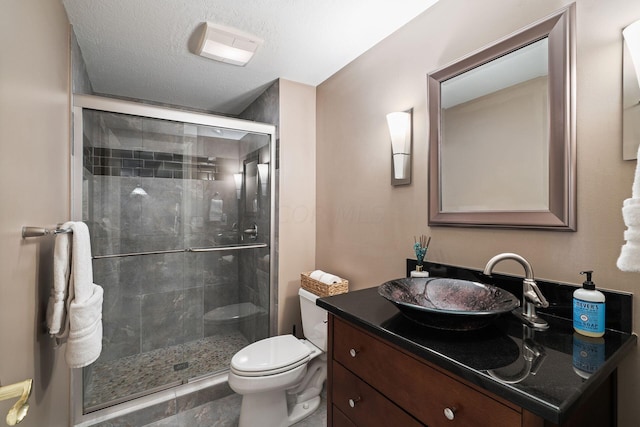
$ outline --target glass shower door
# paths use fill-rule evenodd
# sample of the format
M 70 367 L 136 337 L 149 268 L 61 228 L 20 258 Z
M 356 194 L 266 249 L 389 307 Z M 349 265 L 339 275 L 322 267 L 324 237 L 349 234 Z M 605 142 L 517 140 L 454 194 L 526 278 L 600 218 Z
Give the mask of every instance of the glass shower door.
M 268 173 L 260 175 L 259 169 L 270 162 L 270 135 L 111 112 L 83 109 L 83 189 L 82 218 L 89 227 L 92 239 L 94 281 L 104 287 L 103 322 L 103 352 L 96 362 L 83 370 L 83 412 L 93 411 L 227 369 L 232 355 L 240 348 L 269 334 L 271 197 Z

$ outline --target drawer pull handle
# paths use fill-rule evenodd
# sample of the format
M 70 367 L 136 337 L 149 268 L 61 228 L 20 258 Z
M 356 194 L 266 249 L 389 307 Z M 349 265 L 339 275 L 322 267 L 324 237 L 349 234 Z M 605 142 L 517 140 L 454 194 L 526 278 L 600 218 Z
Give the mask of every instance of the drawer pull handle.
M 455 407 L 449 408 L 448 407 L 444 409 L 444 413 L 445 417 L 449 420 L 454 420 L 456 411 L 458 410 Z
M 356 356 L 360 351 L 355 349 L 356 348 L 352 348 L 349 351 L 349 355 L 350 353 L 351 357 L 355 358 Z
M 354 399 L 349 399 L 348 402 L 350 407 L 353 408 L 355 407 L 357 403 L 361 400 L 361 397 L 358 397 Z

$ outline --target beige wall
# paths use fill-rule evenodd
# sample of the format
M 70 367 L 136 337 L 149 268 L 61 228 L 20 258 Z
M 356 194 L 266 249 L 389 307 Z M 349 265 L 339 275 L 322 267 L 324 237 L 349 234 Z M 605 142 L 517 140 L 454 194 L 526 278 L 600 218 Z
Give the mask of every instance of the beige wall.
M 376 286 L 386 280 L 404 275 L 405 259 L 412 257 L 413 236 L 426 233 L 433 237 L 427 259 L 481 269 L 492 255 L 507 251 L 519 253 L 531 261 L 537 277 L 580 284 L 579 270 L 593 269 L 595 282 L 603 288 L 634 292 L 640 289 L 640 276 L 621 272 L 614 265 L 623 242 L 622 201 L 630 195 L 635 163 L 622 161 L 621 134 L 621 82 L 622 28 L 640 17 L 640 2 L 633 0 L 577 0 L 577 147 L 578 181 L 578 232 L 567 232 L 427 227 L 427 154 L 426 74 L 464 55 L 535 21 L 570 3 L 564 0 L 517 1 L 509 0 L 441 0 L 438 4 L 360 57 L 319 86 L 317 92 L 317 265 L 348 278 L 352 289 Z M 414 107 L 414 141 L 413 182 L 410 186 L 393 188 L 390 184 L 390 145 L 385 119 L 387 112 L 405 110 Z M 620 426 L 633 426 L 640 417 L 640 358 L 636 350 L 621 365 L 619 378 Z M 634 304 L 635 331 L 640 329 L 637 297 Z M 509 273 L 522 274 L 519 268 L 506 265 Z
M 279 198 L 279 231 L 278 242 L 279 258 L 278 281 L 278 333 L 291 333 L 294 323 L 298 335 L 303 334 L 300 323 L 299 302 L 297 293 L 300 286 L 300 272 L 314 270 L 315 264 L 316 218 L 315 220 L 316 204 L 315 178 L 316 170 L 316 139 L 315 130 L 316 110 L 315 87 L 280 79 L 280 93 Z
M 69 219 L 69 105 L 68 22 L 61 2 L 37 0 L 4 0 L 0 17 L 0 270 L 0 381 L 6 385 L 29 378 L 34 378 L 29 414 L 20 426 L 67 426 L 69 418 L 68 402 L 69 388 L 68 371 L 62 354 L 53 350 L 42 324 L 44 306 L 48 293 L 52 254 L 52 239 L 22 240 L 20 233 L 22 225 L 51 226 Z M 0 423 L 4 424 L 4 418 L 15 400 L 0 402 Z

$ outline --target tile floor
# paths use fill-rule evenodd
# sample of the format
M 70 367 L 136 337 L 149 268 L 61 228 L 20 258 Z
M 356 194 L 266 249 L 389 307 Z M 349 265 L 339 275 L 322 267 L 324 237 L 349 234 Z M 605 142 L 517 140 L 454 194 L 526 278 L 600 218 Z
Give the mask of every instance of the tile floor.
M 156 422 L 142 426 L 145 427 L 237 427 L 239 418 L 241 400 L 241 396 L 237 394 L 232 394 L 219 400 L 213 401 Z M 322 400 L 319 408 L 311 415 L 305 419 L 295 424 L 296 427 L 325 427 L 327 418 L 326 401 L 326 393 L 323 391 L 321 396 Z

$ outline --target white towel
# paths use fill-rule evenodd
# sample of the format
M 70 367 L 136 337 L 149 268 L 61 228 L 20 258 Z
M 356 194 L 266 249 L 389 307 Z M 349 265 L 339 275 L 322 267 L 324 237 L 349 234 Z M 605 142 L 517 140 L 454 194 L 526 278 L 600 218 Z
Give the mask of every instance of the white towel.
M 339 283 L 341 282 L 341 278 L 332 274 L 326 273 L 321 276 L 320 280 L 322 283 L 329 284 L 334 284 Z
M 623 219 L 627 228 L 624 234 L 624 238 L 626 242 L 622 247 L 620 255 L 617 261 L 617 265 L 620 270 L 630 272 L 640 272 L 640 146 L 638 152 L 638 162 L 636 165 L 634 180 L 632 187 L 632 197 L 623 202 L 622 211 Z
M 70 247 L 71 233 L 64 233 L 57 236 L 55 242 L 54 250 L 53 273 L 53 284 L 48 302 L 46 317 L 49 333 L 53 336 L 65 334 L 66 314 L 65 302 L 67 297 L 70 271 Z M 66 222 L 61 229 L 70 229 L 72 224 L 71 222 Z
M 320 281 L 321 277 L 325 274 L 326 274 L 324 271 L 320 270 L 315 270 L 310 273 L 309 277 L 315 280 L 316 280 Z
M 103 288 L 95 284 L 86 290 L 91 291 L 91 296 L 85 300 L 79 302 L 77 298 L 71 301 L 69 309 L 69 331 L 65 356 L 67 364 L 72 368 L 79 368 L 90 365 L 99 357 L 102 349 L 102 314 L 103 292 Z
M 50 327 L 50 333 L 59 339 L 66 338 L 65 360 L 70 367 L 75 368 L 83 367 L 92 363 L 99 357 L 102 347 L 102 314 L 103 288 L 93 283 L 93 278 L 90 239 L 88 227 L 82 222 L 67 222 L 64 226 L 72 229 L 71 246 L 69 251 L 69 238 L 57 241 L 54 256 L 54 288 L 49 303 L 52 310 L 48 310 L 48 323 Z M 69 235 L 61 234 L 55 238 L 59 239 Z M 65 301 L 61 309 L 60 298 Z M 70 269 L 65 270 L 65 264 L 68 268 L 70 262 Z M 65 321 L 59 325 L 60 320 Z M 51 315 L 49 320 L 49 311 Z
M 309 277 L 313 279 L 321 282 L 327 284 L 332 284 L 339 283 L 343 280 L 341 278 L 332 274 L 325 272 L 321 270 L 315 270 L 309 274 Z

